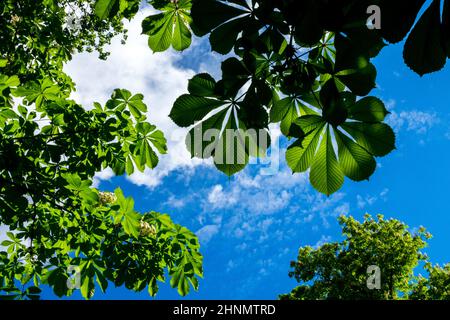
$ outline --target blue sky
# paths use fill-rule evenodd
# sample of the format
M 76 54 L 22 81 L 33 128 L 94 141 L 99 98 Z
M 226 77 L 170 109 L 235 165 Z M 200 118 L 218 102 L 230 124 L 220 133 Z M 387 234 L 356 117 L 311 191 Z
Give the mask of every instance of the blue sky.
M 261 174 L 262 165 L 250 165 L 245 171 L 230 179 L 207 164 L 189 160 L 180 137 L 184 135 L 167 117 L 173 101 L 186 90 L 187 81 L 194 73 L 207 71 L 217 76 L 222 57 L 209 53 L 207 41 L 196 39 L 192 48 L 181 54 L 172 52 L 153 55 L 145 44 L 146 39 L 138 34 L 139 21 L 130 25 L 130 41 L 125 47 L 113 42 L 111 59 L 106 62 L 98 61 L 93 54 L 80 54 L 65 68 L 78 84 L 78 91 L 74 97 L 85 104 L 95 101 L 104 102 L 115 87 L 124 87 L 136 92 L 143 92 L 150 107 L 149 119 L 164 130 L 169 139 L 169 155 L 162 157 L 160 166 L 153 172 L 126 177 L 113 177 L 108 170 L 97 175 L 96 183 L 101 190 L 112 190 L 120 186 L 126 195 L 134 197 L 137 211 L 153 210 L 170 214 L 173 220 L 196 232 L 200 238 L 204 260 L 205 278 L 201 280 L 199 292 L 190 294 L 187 299 L 276 299 L 277 295 L 291 290 L 296 284 L 288 275 L 290 261 L 295 259 L 299 247 L 306 245 L 316 246 L 324 242 L 339 240 L 341 235 L 336 216 L 349 213 L 359 219 L 367 212 L 374 215 L 379 213 L 404 221 L 412 228 L 424 225 L 434 236 L 426 251 L 434 263 L 450 262 L 450 252 L 447 248 L 450 238 L 450 208 L 449 193 L 450 169 L 448 164 L 450 140 L 449 109 L 450 93 L 448 86 L 450 76 L 449 67 L 438 73 L 421 78 L 409 70 L 402 61 L 402 46 L 386 47 L 374 61 L 378 70 L 377 89 L 371 93 L 383 99 L 391 112 L 388 121 L 397 133 L 397 150 L 387 157 L 379 159 L 379 168 L 369 182 L 355 183 L 347 180 L 343 189 L 329 198 L 318 194 L 309 184 L 307 175 L 292 175 L 284 161 L 285 141 L 281 141 L 281 160 L 279 173 L 271 176 Z M 106 294 L 96 293 L 95 299 L 150 299 L 146 291 L 139 294 L 111 286 Z M 157 299 L 179 299 L 178 293 L 167 284 L 162 284 Z M 47 289 L 43 298 L 54 298 Z M 77 292 L 73 298 L 81 298 Z

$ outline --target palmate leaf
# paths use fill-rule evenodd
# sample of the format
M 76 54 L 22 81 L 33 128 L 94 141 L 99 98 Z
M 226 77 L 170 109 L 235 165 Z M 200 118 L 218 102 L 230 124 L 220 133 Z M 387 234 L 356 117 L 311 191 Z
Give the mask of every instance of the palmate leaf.
M 94 11 L 98 18 L 102 20 L 109 20 L 114 17 L 120 14 L 129 19 L 134 16 L 134 14 L 138 11 L 140 0 L 97 0 L 96 5 L 95 3 Z
M 374 97 L 367 97 L 362 99 L 350 106 L 348 112 L 350 120 L 351 119 L 366 122 L 380 122 L 384 120 L 388 113 L 383 102 L 379 99 Z
M 325 123 L 321 117 L 317 116 L 308 117 L 306 116 L 298 119 L 296 123 L 305 131 L 306 135 L 303 139 L 300 139 L 293 143 L 288 149 L 286 153 L 286 158 L 288 166 L 295 172 L 305 172 L 311 165 L 317 150 L 318 145 L 322 134 Z M 307 120 L 310 124 L 305 124 Z
M 356 142 L 367 150 L 372 154 L 380 157 L 385 156 L 395 149 L 395 135 L 393 131 L 387 124 L 381 123 L 373 123 L 348 122 L 344 124 L 343 123 L 342 128 L 347 132 L 354 138 Z
M 114 215 L 114 222 L 117 226 L 117 224 L 121 224 L 125 232 L 129 235 L 135 238 L 139 237 L 140 230 L 139 229 L 141 216 L 134 211 L 134 201 L 131 197 L 125 198 L 122 191 L 118 188 L 114 192 L 117 198 L 117 204 L 119 205 L 119 209 L 117 211 Z
M 338 130 L 335 130 L 335 136 L 337 141 L 338 147 L 339 164 L 344 174 L 351 179 L 355 181 L 361 181 L 366 179 L 372 175 L 376 168 L 376 162 L 371 154 L 361 146 L 349 138 L 344 134 Z
M 428 2 L 425 0 L 400 0 L 396 1 L 384 0 L 377 0 L 378 4 L 383 14 L 382 22 L 383 26 L 380 31 L 383 38 L 392 43 L 396 43 L 402 40 L 408 35 L 404 48 L 403 56 L 405 62 L 412 70 L 420 75 L 431 73 L 442 69 L 446 62 L 446 57 L 450 56 L 449 53 L 450 34 L 449 12 L 450 1 L 445 0 L 443 6 L 444 8 L 441 20 L 441 0 L 432 0 L 430 5 L 424 12 L 422 16 L 419 16 L 421 9 Z
M 270 120 L 272 123 L 276 123 L 280 122 L 280 127 L 282 132 L 285 136 L 289 136 L 290 129 L 295 120 L 300 117 L 306 115 L 311 115 L 316 114 L 313 110 L 304 104 L 298 99 L 292 97 L 288 97 L 283 99 L 275 101 L 270 111 Z
M 86 276 L 82 282 L 80 290 L 83 297 L 88 300 L 89 299 L 91 299 L 95 292 L 95 287 L 94 278 L 92 277 Z
M 395 149 L 395 136 L 391 128 L 382 122 L 387 113 L 383 103 L 374 97 L 368 97 L 348 104 L 348 120 L 339 125 L 331 125 L 322 117 L 318 115 L 308 115 L 298 118 L 294 122 L 306 135 L 295 141 L 288 149 L 286 153 L 287 165 L 295 172 L 305 172 L 310 169 L 310 182 L 319 192 L 329 195 L 339 190 L 342 186 L 345 176 L 355 181 L 367 180 L 374 172 L 376 168 L 375 156 L 383 156 Z
M 258 90 L 256 84 L 252 84 L 242 100 L 236 99 L 239 89 L 247 82 L 249 77 L 244 67 L 236 59 L 232 58 L 223 63 L 224 79 L 218 83 L 208 74 L 199 74 L 189 81 L 188 89 L 190 93 L 183 95 L 176 100 L 170 114 L 171 119 L 178 125 L 182 127 L 192 127 L 186 139 L 186 145 L 192 156 L 204 159 L 212 158 L 217 168 L 221 171 L 230 176 L 242 170 L 248 164 L 250 157 L 265 156 L 269 143 L 267 127 L 267 112 L 262 109 L 263 113 L 259 110 L 252 112 L 253 108 L 258 108 L 261 104 L 261 100 L 248 98 Z M 228 76 L 229 69 L 240 72 L 235 73 L 236 78 Z
M 441 70 L 445 65 L 447 56 L 444 44 L 442 41 L 443 37 L 441 33 L 441 13 L 440 0 L 433 0 L 432 4 L 421 17 L 411 32 L 405 44 L 403 56 L 406 64 L 413 70 L 421 76 L 425 74 Z
M 234 4 L 240 5 L 240 7 L 232 6 L 224 1 L 216 0 L 198 0 L 194 2 L 192 9 L 192 16 L 195 21 L 195 26 L 194 31 L 199 36 L 203 36 L 209 33 L 217 27 L 238 16 L 250 14 L 250 9 L 248 6 L 246 1 L 234 1 Z
M 167 149 L 166 140 L 162 131 L 156 129 L 156 126 L 151 125 L 148 123 L 138 123 L 136 126 L 136 130 L 138 134 L 137 139 L 136 147 L 136 151 L 133 155 L 136 162 L 141 171 L 147 166 L 152 169 L 156 167 L 159 161 L 158 157 L 153 148 L 154 146 L 160 154 L 167 154 Z M 140 159 L 137 162 L 136 159 Z
M 375 89 L 376 70 L 375 66 L 370 62 L 370 58 L 367 53 L 363 51 L 348 38 L 346 38 L 341 35 L 336 35 L 335 39 L 336 55 L 336 59 L 334 69 L 334 75 L 336 79 L 348 88 L 355 94 L 359 96 L 366 96 L 374 87 Z
M 190 14 L 191 2 L 190 0 L 181 0 L 173 2 L 159 3 L 156 4 L 157 9 L 161 10 L 161 13 L 149 16 L 142 23 L 142 33 L 149 36 L 149 47 L 155 52 L 161 52 L 166 50 L 172 45 L 173 48 L 178 51 L 182 51 L 188 48 L 191 43 L 191 32 L 189 26 L 191 22 Z
M 119 10 L 120 2 L 123 2 L 123 0 L 98 0 L 95 6 L 95 12 L 98 17 L 103 20 L 108 19 L 111 15 L 115 14 Z
M 212 50 L 222 54 L 226 54 L 230 52 L 235 45 L 239 34 L 245 29 L 249 30 L 249 26 L 257 30 L 264 26 L 252 17 L 251 10 L 246 1 L 242 0 L 230 1 L 232 4 L 226 2 L 217 0 L 197 0 L 193 2 L 192 11 L 192 18 L 194 19 L 193 30 L 197 36 L 203 36 L 210 33 L 210 42 Z
M 44 78 L 44 79 L 37 82 L 30 83 L 25 86 L 19 87 L 12 92 L 17 97 L 23 97 L 25 101 L 28 105 L 35 103 L 36 109 L 40 111 L 43 104 L 47 101 L 54 101 L 62 97 L 67 96 L 61 91 L 60 87 L 56 85 L 53 81 L 48 78 Z
M 383 15 L 383 26 L 380 31 L 384 39 L 392 43 L 396 43 L 402 40 L 408 33 L 411 29 L 421 8 L 426 1 L 427 0 L 398 0 L 394 1 L 386 0 L 380 0 L 379 3 L 380 8 Z
M 330 195 L 339 190 L 342 186 L 344 182 L 344 175 L 340 166 L 337 160 L 333 146 L 329 127 L 327 126 L 320 146 L 311 166 L 310 179 L 311 183 L 316 190 L 327 195 Z
M 2 96 L 2 94 L 1 94 L 5 89 L 10 88 L 14 88 L 20 85 L 20 81 L 18 77 L 17 76 L 13 76 L 9 77 L 5 75 L 0 74 L 0 96 Z
M 157 127 L 145 121 L 148 109 L 144 101 L 144 96 L 141 94 L 132 95 L 128 90 L 122 89 L 115 89 L 110 100 L 106 101 L 106 111 L 115 115 L 119 115 L 121 121 L 119 123 L 115 122 L 111 122 L 111 130 L 125 130 L 128 135 L 123 140 L 122 150 L 124 151 L 124 157 L 116 158 L 116 163 L 112 168 L 116 174 L 120 175 L 125 172 L 129 175 L 133 174 L 136 167 L 139 171 L 143 172 L 147 166 L 152 169 L 156 167 L 159 161 L 157 153 L 162 154 L 167 154 L 167 142 L 162 131 L 158 130 Z
M 120 112 L 126 109 L 128 109 L 136 119 L 140 119 L 142 117 L 142 113 L 147 113 L 147 107 L 143 101 L 144 96 L 141 94 L 132 95 L 130 91 L 123 89 L 115 89 L 110 99 L 105 106 L 109 109 L 114 109 Z

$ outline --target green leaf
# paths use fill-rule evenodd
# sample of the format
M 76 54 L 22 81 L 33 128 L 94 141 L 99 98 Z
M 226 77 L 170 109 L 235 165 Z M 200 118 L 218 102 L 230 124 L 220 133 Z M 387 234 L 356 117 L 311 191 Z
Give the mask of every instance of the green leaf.
M 375 82 L 377 73 L 374 65 L 370 62 L 370 58 L 367 53 L 361 51 L 355 43 L 351 42 L 351 40 L 341 35 L 336 35 L 335 40 L 336 54 L 335 71 L 335 75 L 338 80 L 347 87 L 355 94 L 359 96 L 366 96 L 376 86 Z
M 433 0 L 433 2 L 419 20 L 411 32 L 405 44 L 403 56 L 406 64 L 415 72 L 422 76 L 425 74 L 441 70 L 446 63 L 447 55 L 442 44 L 440 5 L 440 0 Z
M 221 25 L 225 22 L 229 20 L 244 14 L 250 14 L 248 8 L 239 8 L 235 6 L 231 6 L 223 2 L 219 1 L 202 0 L 194 1 L 193 6 L 191 11 L 192 17 L 195 22 L 195 28 L 193 28 L 195 32 L 198 36 L 202 36 L 207 34 L 217 27 Z M 243 1 L 239 4 L 247 6 Z
M 290 128 L 292 124 L 300 115 L 298 112 L 296 104 L 294 99 L 288 97 L 281 100 L 275 101 L 271 109 L 270 114 L 270 120 L 274 123 L 281 122 L 281 125 L 280 125 L 282 133 L 286 136 L 288 136 Z
M 281 100 L 275 101 L 270 111 L 270 119 L 272 123 L 281 122 L 280 127 L 282 133 L 286 136 L 290 136 L 290 129 L 295 120 L 296 120 L 301 116 L 315 113 L 311 109 L 297 101 L 296 99 L 288 97 Z
M 106 20 L 115 12 L 113 11 L 117 11 L 117 8 L 119 0 L 97 0 L 95 7 L 95 14 L 102 20 Z M 114 10 L 115 8 L 116 6 L 116 10 Z
M 148 293 L 151 295 L 149 296 L 155 297 L 158 291 L 157 279 L 154 277 L 152 277 L 148 285 Z
M 156 148 L 160 154 L 166 154 L 167 152 L 167 141 L 165 137 L 164 136 L 163 132 L 159 130 L 154 130 L 148 137 L 149 141 L 151 141 L 151 142 Z
M 193 277 L 189 277 L 188 279 L 194 289 L 195 290 L 197 291 L 199 287 L 199 283 L 197 278 Z
M 161 52 L 167 50 L 170 46 L 172 41 L 173 35 L 173 13 L 165 14 L 166 13 L 161 13 L 156 15 L 147 17 L 143 22 L 143 33 L 149 35 L 149 39 L 148 43 L 150 48 L 155 52 Z
M 383 102 L 379 99 L 374 97 L 367 97 L 360 100 L 349 108 L 349 118 L 355 120 L 366 122 L 379 122 L 383 121 L 388 113 Z
M 140 219 L 140 215 L 134 212 L 128 212 L 124 215 L 124 219 L 122 222 L 123 227 L 125 232 L 130 235 L 131 235 L 135 238 L 139 238 L 139 228 L 140 224 L 139 223 Z
M 98 203 L 99 198 L 97 193 L 91 189 L 87 189 L 89 188 L 85 189 L 81 192 L 80 191 L 80 195 L 85 202 L 89 204 L 94 204 Z
M 243 26 L 247 25 L 252 20 L 247 17 L 242 17 L 231 21 L 220 26 L 211 32 L 210 39 L 211 49 L 221 54 L 226 54 L 230 52 L 234 46 L 239 33 L 242 31 Z
M 329 196 L 340 189 L 344 182 L 344 175 L 338 163 L 332 142 L 329 128 L 328 126 L 316 156 L 311 166 L 310 181 L 316 190 Z
M 245 128 L 236 126 L 234 117 L 230 116 L 223 131 L 214 147 L 214 163 L 217 168 L 228 176 L 231 176 L 245 168 L 249 160 L 249 148 L 257 148 L 253 142 L 257 142 L 250 137 L 250 141 L 244 136 L 246 135 Z M 246 141 L 250 143 L 250 145 L 246 145 Z
M 394 1 L 388 0 L 381 0 L 379 5 L 382 13 L 382 27 L 380 31 L 383 37 L 388 41 L 392 43 L 396 43 L 402 40 L 408 33 L 416 20 L 418 14 L 426 0 L 398 0 Z M 400 20 L 399 17 L 403 17 Z
M 12 76 L 10 77 L 3 75 L 0 74 L 0 93 L 7 88 L 14 88 L 20 85 L 20 81 L 18 77 L 16 76 Z
M 173 288 L 178 286 L 181 280 L 184 276 L 184 273 L 183 268 L 180 268 L 176 270 L 172 276 L 171 281 L 170 279 L 170 284 Z
M 113 109 L 118 111 L 122 111 L 128 109 L 135 118 L 136 119 L 140 119 L 144 116 L 141 114 L 147 112 L 147 107 L 143 101 L 144 97 L 142 94 L 137 94 L 132 96 L 131 92 L 127 90 L 123 89 L 115 89 L 112 95 L 110 100 L 105 104 L 108 109 Z
M 203 74 L 198 74 L 191 79 L 189 81 L 188 86 L 188 90 L 191 95 L 203 97 L 214 96 L 215 92 L 214 92 L 216 84 L 216 82 L 212 76 L 206 73 L 201 73 Z
M 292 170 L 292 171 L 297 173 L 304 172 L 310 167 L 313 161 L 325 124 L 323 120 L 317 125 L 316 125 L 315 129 L 308 134 L 306 136 L 303 140 L 298 140 L 291 145 L 288 149 L 286 153 L 286 160 L 288 165 Z
M 155 52 L 161 52 L 167 50 L 171 45 L 175 50 L 182 51 L 190 46 L 191 42 L 191 32 L 189 28 L 190 20 L 189 10 L 190 8 L 190 1 L 185 0 L 181 0 L 175 3 L 169 3 L 165 6 L 158 6 L 164 12 L 147 17 L 142 23 L 143 34 L 149 35 L 149 47 Z
M 141 142 L 141 143 L 139 159 L 141 167 L 147 166 L 153 169 L 157 166 L 159 160 L 156 154 L 146 140 L 142 141 Z
M 368 179 L 374 172 L 376 168 L 376 162 L 371 154 L 368 153 L 364 148 L 360 146 L 338 130 L 335 130 L 335 136 L 337 141 L 338 147 L 339 164 L 344 174 L 351 179 L 355 181 L 360 181 Z
M 58 267 L 48 272 L 46 276 L 44 278 L 44 283 L 48 283 L 53 289 L 54 293 L 59 297 L 61 297 L 68 294 L 69 289 L 68 289 L 67 285 L 67 281 L 68 277 L 65 273 L 62 267 Z
M 176 100 L 172 109 L 169 116 L 178 126 L 183 127 L 187 127 L 202 119 L 213 110 L 217 108 L 226 104 L 226 102 L 218 100 L 203 97 L 199 97 L 191 95 L 185 95 L 181 96 Z
M 134 211 L 134 202 L 133 198 L 129 197 L 130 198 L 125 198 L 122 191 L 118 188 L 114 192 L 117 198 L 117 202 L 119 206 L 118 211 L 114 215 L 114 223 L 116 224 L 121 223 L 123 227 L 125 232 L 129 235 L 133 236 L 135 238 L 139 238 L 140 228 L 140 223 L 141 215 L 140 215 Z
M 95 269 L 96 277 L 96 281 L 103 293 L 105 293 L 107 289 L 108 285 L 108 281 L 107 280 L 101 271 L 97 269 Z
M 191 36 L 192 36 L 188 26 L 188 22 L 183 16 L 183 15 L 178 14 L 175 18 L 172 45 L 174 49 L 178 51 L 182 51 L 188 48 L 191 44 Z
M 361 123 L 355 122 L 348 122 L 344 124 L 343 123 L 342 128 L 350 134 L 354 138 L 357 143 L 368 151 L 375 156 L 384 156 L 388 154 L 395 149 L 395 135 L 392 129 L 388 125 L 380 123 L 370 124 Z
M 132 156 L 128 156 L 126 162 L 126 171 L 127 175 L 132 175 L 134 172 L 134 166 L 133 161 L 131 157 Z
M 178 292 L 181 296 L 185 296 L 189 293 L 190 289 L 189 283 L 187 278 L 185 276 L 181 278 L 178 284 Z
M 83 190 L 83 184 L 81 179 L 78 174 L 74 173 L 76 174 L 66 173 L 68 174 L 64 174 L 63 176 L 68 183 L 69 185 L 66 187 L 68 188 L 79 191 Z
M 211 76 L 204 74 L 200 74 L 190 80 L 188 89 L 191 93 L 180 96 L 175 102 L 170 114 L 171 119 L 178 125 L 184 127 L 195 125 L 190 131 L 186 139 L 186 145 L 192 156 L 204 159 L 212 157 L 217 168 L 229 176 L 241 171 L 248 163 L 249 157 L 264 157 L 271 142 L 268 130 L 268 115 L 264 106 L 270 103 L 272 96 L 272 92 L 267 84 L 263 81 L 253 80 L 246 93 L 237 98 L 239 91 L 250 79 L 249 72 L 242 61 L 232 57 L 222 63 L 223 78 L 219 83 L 215 83 Z
M 93 277 L 86 276 L 83 281 L 80 289 L 82 295 L 86 300 L 91 299 L 94 294 L 95 290 L 95 286 Z
M 43 103 L 49 101 L 55 101 L 60 98 L 62 94 L 59 86 L 54 84 L 53 80 L 49 78 L 45 78 L 37 82 L 30 82 L 25 86 L 19 87 L 12 92 L 17 97 L 24 97 L 27 104 L 35 103 L 37 111 L 41 110 Z

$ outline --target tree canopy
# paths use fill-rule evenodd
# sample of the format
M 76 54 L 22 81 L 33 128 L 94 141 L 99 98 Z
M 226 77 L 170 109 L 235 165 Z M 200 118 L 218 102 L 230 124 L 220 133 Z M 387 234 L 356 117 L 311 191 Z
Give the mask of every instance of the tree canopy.
M 163 281 L 166 270 L 171 278 L 170 284 L 184 296 L 191 288 L 198 289 L 198 277 L 202 276 L 202 258 L 197 237 L 185 228 L 174 224 L 167 215 L 152 212 L 139 214 L 134 210 L 133 201 L 117 189 L 114 194 L 104 193 L 92 187 L 92 177 L 100 170 L 111 167 L 117 176 L 158 166 L 158 154 L 167 153 L 165 135 L 147 120 L 148 109 L 141 94 L 117 88 L 105 105 L 82 106 L 69 98 L 76 86 L 63 70 L 63 64 L 78 52 L 96 50 L 103 60 L 109 55 L 105 47 L 117 34 L 127 38 L 122 20 L 134 18 L 141 5 L 150 5 L 159 12 L 142 21 L 142 33 L 147 36 L 150 50 L 160 52 L 172 48 L 181 52 L 190 46 L 194 36 L 208 36 L 212 51 L 230 56 L 222 62 L 222 78 L 217 80 L 208 74 L 198 74 L 189 81 L 188 92 L 175 101 L 169 117 L 180 127 L 189 128 L 186 146 L 193 157 L 212 159 L 218 169 L 230 176 L 244 169 L 252 158 L 265 157 L 270 147 L 270 124 L 278 124 L 290 144 L 286 154 L 286 162 L 294 173 L 308 172 L 312 187 L 329 196 L 342 187 L 345 177 L 357 181 L 369 179 L 376 169 L 376 158 L 385 156 L 395 149 L 395 133 L 385 122 L 388 111 L 381 99 L 369 95 L 376 83 L 376 68 L 371 62 L 387 43 L 395 43 L 407 38 L 404 50 L 404 62 L 420 76 L 441 69 L 450 55 L 450 0 L 444 0 L 441 16 L 441 0 L 433 0 L 422 16 L 418 16 L 426 0 L 348 0 L 87 0 L 3 0 L 0 7 L 0 224 L 9 228 L 8 239 L 2 243 L 8 248 L 0 253 L 0 290 L 9 298 L 38 298 L 41 284 L 49 284 L 59 297 L 73 293 L 64 283 L 71 276 L 67 270 L 70 266 L 81 269 L 82 294 L 86 299 L 92 297 L 95 280 L 103 291 L 110 282 L 139 292 L 147 287 L 151 295 L 157 294 L 157 281 Z M 382 29 L 372 28 L 367 8 L 378 5 L 382 14 Z M 216 133 L 207 141 L 195 133 L 209 131 Z M 432 293 L 431 283 L 422 284 L 422 292 Z M 439 284 L 441 271 L 436 270 L 432 280 Z
M 327 299 L 364 300 L 388 300 L 407 299 L 430 300 L 448 299 L 450 292 L 450 264 L 443 267 L 437 265 L 433 266 L 422 251 L 427 245 L 426 240 L 432 237 L 423 227 L 414 232 L 405 224 L 395 219 L 387 220 L 379 214 L 376 219 L 367 214 L 362 223 L 351 217 L 343 216 L 339 218 L 344 239 L 340 242 L 326 243 L 316 248 L 310 246 L 300 247 L 297 260 L 291 263 L 292 270 L 288 275 L 301 283 L 291 293 L 279 296 L 284 300 L 323 300 Z M 380 271 L 379 288 L 368 286 L 369 278 L 372 274 L 370 267 L 376 267 Z M 415 274 L 415 269 L 419 266 L 424 267 L 429 274 L 428 278 Z
M 0 73 L 0 226 L 9 228 L 0 255 L 0 290 L 3 298 L 39 298 L 41 285 L 49 285 L 57 296 L 71 295 L 75 289 L 80 289 L 84 298 L 91 298 L 96 287 L 105 292 L 109 283 L 139 292 L 147 288 L 150 295 L 156 295 L 159 285 L 169 274 L 170 284 L 185 296 L 191 288 L 198 289 L 198 277 L 203 275 L 198 238 L 189 230 L 174 223 L 168 215 L 154 212 L 139 214 L 134 208 L 134 201 L 117 188 L 113 193 L 103 192 L 91 186 L 95 173 L 111 167 L 117 175 L 157 167 L 159 155 L 167 152 L 166 141 L 163 133 L 147 121 L 147 107 L 141 94 L 134 94 L 124 89 L 116 89 L 107 103 L 84 107 L 69 98 L 74 86 L 71 80 L 62 70 L 63 63 L 69 60 L 74 50 L 89 50 L 94 47 L 104 56 L 104 46 L 115 33 L 124 31 L 119 18 L 106 22 L 101 20 L 92 12 L 99 5 L 94 1 L 44 1 L 3 1 L 0 5 L 1 18 Z M 132 15 L 139 9 L 135 0 L 136 7 L 130 1 L 126 11 Z M 77 14 L 79 28 L 70 24 L 71 14 Z M 67 285 L 72 281 L 79 281 L 78 287 Z
M 395 149 L 395 133 L 384 121 L 389 113 L 381 99 L 368 95 L 376 85 L 376 68 L 371 62 L 388 43 L 396 43 L 406 38 L 404 61 L 412 70 L 421 75 L 439 70 L 444 66 L 449 55 L 449 1 L 445 1 L 442 16 L 440 10 L 441 0 L 433 0 L 422 16 L 418 14 L 427 1 L 347 0 L 332 1 L 326 0 L 229 0 L 175 0 L 171 1 L 148 1 L 162 13 L 147 17 L 142 24 L 144 34 L 149 35 L 149 46 L 154 51 L 163 51 L 171 46 L 177 50 L 183 50 L 190 46 L 192 34 L 200 37 L 208 36 L 212 51 L 225 55 L 233 55 L 222 62 L 222 79 L 217 81 L 207 74 L 199 74 L 189 81 L 188 94 L 180 96 L 175 102 L 170 117 L 178 126 L 191 128 L 185 144 L 193 157 L 212 159 L 219 170 L 230 176 L 244 169 L 252 157 L 264 157 L 270 145 L 269 124 L 279 124 L 282 132 L 291 142 L 286 154 L 287 163 L 294 173 L 310 172 L 311 185 L 320 192 L 329 195 L 342 188 L 345 177 L 357 181 L 368 180 L 376 169 L 376 157 L 386 156 Z M 375 5 L 381 11 L 381 27 L 376 29 L 370 14 Z M 195 137 L 195 132 L 215 131 L 207 142 Z M 100 3 L 116 4 L 118 0 L 105 0 Z M 116 11 L 108 17 L 117 16 Z

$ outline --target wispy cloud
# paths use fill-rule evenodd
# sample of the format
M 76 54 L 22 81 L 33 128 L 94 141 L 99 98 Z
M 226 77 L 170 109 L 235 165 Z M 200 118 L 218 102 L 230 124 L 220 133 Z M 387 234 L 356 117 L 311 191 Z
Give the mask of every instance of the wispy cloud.
M 449 141 L 450 139 L 450 132 L 447 132 L 445 135 L 445 136 Z
M 357 206 L 360 209 L 364 209 L 373 205 L 378 201 L 380 200 L 386 202 L 388 198 L 389 190 L 388 188 L 384 188 L 380 193 L 373 195 L 364 195 L 364 196 L 359 194 L 356 196 L 356 200 Z
M 206 225 L 196 232 L 197 237 L 198 236 L 200 243 L 204 245 L 211 241 L 212 238 L 219 232 L 220 228 L 220 226 L 218 225 Z
M 332 239 L 332 237 L 330 236 L 322 235 L 321 237 L 316 243 L 313 247 L 317 249 L 318 248 L 331 241 Z
M 224 184 L 217 183 L 197 191 L 199 201 L 202 210 L 197 219 L 201 225 L 217 224 L 214 220 L 220 220 L 221 230 L 220 234 L 229 237 L 240 240 L 240 246 L 247 241 L 261 244 L 276 241 L 284 241 L 296 235 L 296 226 L 312 224 L 327 228 L 331 226 L 329 220 L 341 215 L 349 214 L 351 209 L 350 203 L 344 200 L 345 193 L 337 193 L 328 198 L 313 190 L 309 183 L 308 173 L 292 175 L 290 169 L 285 166 L 276 174 L 272 176 L 264 176 L 260 172 L 252 173 L 252 167 L 234 177 L 232 182 Z
M 440 122 L 438 115 L 434 112 L 427 112 L 415 110 L 409 111 L 391 111 L 391 114 L 387 117 L 387 122 L 397 133 L 401 131 L 405 131 L 412 132 L 422 135 L 427 133 L 430 129 Z

